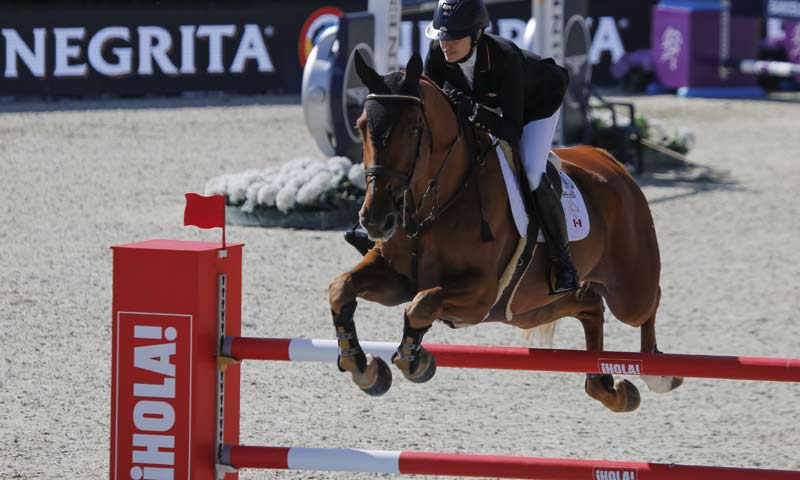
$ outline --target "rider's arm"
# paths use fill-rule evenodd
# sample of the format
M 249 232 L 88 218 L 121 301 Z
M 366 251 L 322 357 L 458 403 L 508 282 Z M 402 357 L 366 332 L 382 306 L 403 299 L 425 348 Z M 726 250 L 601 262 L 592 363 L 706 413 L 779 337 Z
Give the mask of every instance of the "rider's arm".
M 535 83 L 526 89 L 533 98 L 526 99 L 525 106 L 525 121 L 529 122 L 550 117 L 561 107 L 569 82 L 569 73 L 566 69 L 556 64 L 552 58 L 527 60 L 527 71 L 525 76 Z
M 500 101 L 501 114 L 482 105 L 478 107 L 475 113 L 470 119 L 477 126 L 486 130 L 500 138 L 514 145 L 521 139 L 523 125 L 524 93 L 523 85 L 524 77 L 524 66 L 520 55 L 511 55 L 503 68 L 504 72 L 498 94 Z

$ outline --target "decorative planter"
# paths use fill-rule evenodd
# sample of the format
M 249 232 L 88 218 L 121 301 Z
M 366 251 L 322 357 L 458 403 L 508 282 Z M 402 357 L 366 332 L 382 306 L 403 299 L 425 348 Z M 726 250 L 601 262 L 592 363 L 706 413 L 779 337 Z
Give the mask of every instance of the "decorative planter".
M 338 199 L 336 207 L 329 210 L 294 210 L 285 214 L 277 209 L 258 206 L 251 212 L 243 212 L 239 206 L 227 205 L 226 210 L 226 223 L 235 226 L 249 226 L 273 228 L 288 228 L 318 230 L 331 230 L 344 228 L 352 226 L 358 219 L 358 212 L 362 204 L 363 199 Z

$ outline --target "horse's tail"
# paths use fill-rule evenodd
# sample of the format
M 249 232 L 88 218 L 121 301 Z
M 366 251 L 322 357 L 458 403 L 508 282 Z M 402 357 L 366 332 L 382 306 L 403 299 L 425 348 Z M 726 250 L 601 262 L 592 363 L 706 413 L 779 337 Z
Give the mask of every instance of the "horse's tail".
M 537 348 L 552 348 L 554 340 L 554 337 L 557 326 L 561 319 L 560 319 L 525 330 L 523 337 L 526 341 L 532 341 Z

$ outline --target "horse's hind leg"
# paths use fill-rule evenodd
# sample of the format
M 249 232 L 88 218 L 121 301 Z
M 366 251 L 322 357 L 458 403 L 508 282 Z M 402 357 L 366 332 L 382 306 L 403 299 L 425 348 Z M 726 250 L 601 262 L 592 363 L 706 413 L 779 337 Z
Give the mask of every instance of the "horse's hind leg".
M 654 376 L 642 375 L 642 380 L 647 384 L 649 389 L 657 393 L 666 393 L 680 386 L 683 382 L 683 377 L 659 376 Z M 657 348 L 656 342 L 655 321 L 655 312 L 641 327 L 641 351 L 647 353 L 661 353 Z
M 621 380 L 615 384 L 612 374 L 586 374 L 585 389 L 588 395 L 602 403 L 609 409 L 615 412 L 629 412 L 635 410 L 640 405 L 640 395 L 637 388 L 627 380 Z M 585 292 L 582 300 L 583 308 L 574 315 L 581 322 L 584 329 L 587 350 L 594 351 L 603 351 L 604 306 L 602 297 L 590 287 Z
M 552 303 L 518 315 L 509 323 L 520 328 L 530 328 L 537 327 L 567 316 L 575 317 L 581 322 L 584 329 L 587 350 L 594 351 L 603 351 L 604 306 L 602 297 L 594 290 L 594 284 L 589 284 L 577 293 L 564 296 Z M 630 381 L 622 380 L 615 385 L 613 376 L 609 374 L 587 374 L 585 389 L 588 395 L 597 400 L 614 412 L 628 412 L 636 409 L 640 402 L 640 396 L 637 388 Z

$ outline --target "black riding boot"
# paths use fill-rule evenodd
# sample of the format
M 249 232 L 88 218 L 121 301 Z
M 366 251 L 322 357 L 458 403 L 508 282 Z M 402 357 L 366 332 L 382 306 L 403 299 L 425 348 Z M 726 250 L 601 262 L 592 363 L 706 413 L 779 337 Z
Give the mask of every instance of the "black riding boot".
M 344 236 L 345 240 L 359 251 L 362 255 L 366 255 L 374 246 L 376 243 L 369 239 L 367 233 L 358 226 L 354 226 L 351 230 L 345 231 Z
M 565 216 L 561 202 L 561 189 L 556 187 L 551 180 L 550 175 L 544 174 L 542 178 L 540 185 L 533 193 L 536 213 L 542 228 L 545 239 L 545 251 L 550 261 L 547 277 L 551 295 L 564 293 L 577 290 L 579 286 L 579 278 L 576 270 L 571 260 Z

